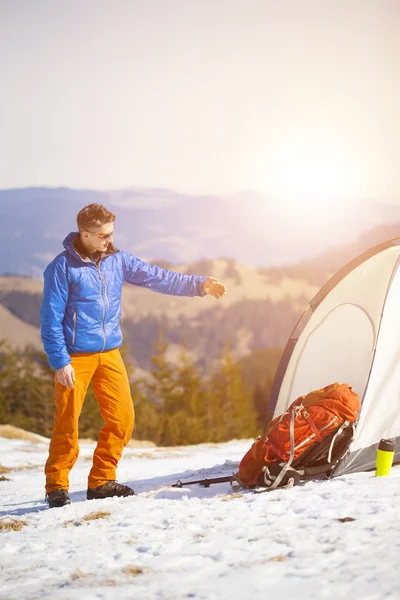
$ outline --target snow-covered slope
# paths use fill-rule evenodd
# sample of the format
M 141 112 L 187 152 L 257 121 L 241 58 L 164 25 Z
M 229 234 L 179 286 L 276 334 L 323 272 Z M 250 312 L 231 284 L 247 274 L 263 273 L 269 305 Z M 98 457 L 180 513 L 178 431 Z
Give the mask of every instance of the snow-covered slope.
M 139 495 L 127 499 L 85 500 L 86 480 L 94 447 L 94 443 L 82 442 L 81 455 L 71 474 L 71 506 L 48 510 L 44 501 L 43 468 L 47 453 L 47 440 L 29 441 L 0 438 L 0 476 L 10 479 L 1 481 L 0 534 L 0 599 L 5 600 L 81 600 L 102 599 L 107 600 L 248 599 L 316 599 L 361 598 L 371 600 L 399 598 L 400 512 L 398 497 L 400 482 L 400 467 L 393 468 L 390 477 L 375 478 L 373 473 L 356 474 L 327 481 L 311 482 L 295 488 L 256 495 L 251 492 L 234 493 L 226 483 L 210 487 L 168 488 L 176 480 L 231 474 L 251 441 L 233 441 L 227 444 L 172 448 L 127 448 L 119 467 L 119 480 L 131 484 Z

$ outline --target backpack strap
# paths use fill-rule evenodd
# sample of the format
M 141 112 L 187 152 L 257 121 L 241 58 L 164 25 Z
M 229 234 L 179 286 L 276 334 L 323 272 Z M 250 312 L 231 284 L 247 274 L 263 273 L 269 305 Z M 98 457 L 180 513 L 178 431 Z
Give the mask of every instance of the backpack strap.
M 289 430 L 290 436 L 290 441 L 291 449 L 289 457 L 287 461 L 282 467 L 279 473 L 273 481 L 272 484 L 270 479 L 268 479 L 269 484 L 269 491 L 277 488 L 288 471 L 291 467 L 293 461 L 295 449 L 294 429 L 295 419 L 299 410 L 296 410 L 297 407 L 292 410 Z M 267 486 L 267 482 L 266 475 L 267 471 L 264 469 L 264 481 Z
M 316 438 L 320 443 L 323 439 L 319 431 L 315 424 L 307 410 L 303 409 L 303 415 L 309 424 Z

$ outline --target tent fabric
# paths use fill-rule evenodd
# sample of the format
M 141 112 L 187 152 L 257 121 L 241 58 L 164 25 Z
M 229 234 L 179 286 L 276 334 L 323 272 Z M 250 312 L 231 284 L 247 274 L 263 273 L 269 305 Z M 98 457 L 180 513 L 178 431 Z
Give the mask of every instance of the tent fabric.
M 350 447 L 349 452 L 340 462 L 334 471 L 333 476 L 338 476 L 355 472 L 371 470 L 375 469 L 376 465 L 376 458 L 379 442 L 378 442 L 366 448 L 353 451 L 353 446 Z M 394 458 L 394 463 L 400 463 L 400 435 L 392 439 L 396 443 L 396 448 Z
M 272 388 L 269 407 L 274 417 L 283 413 L 296 398 L 334 382 L 348 383 L 362 400 L 362 407 L 355 437 L 346 456 L 335 471 L 336 475 L 374 467 L 377 445 L 382 437 L 400 440 L 400 238 L 396 238 L 369 250 L 346 265 L 324 285 L 307 308 L 294 330 L 284 351 Z M 400 444 L 398 451 L 400 461 Z

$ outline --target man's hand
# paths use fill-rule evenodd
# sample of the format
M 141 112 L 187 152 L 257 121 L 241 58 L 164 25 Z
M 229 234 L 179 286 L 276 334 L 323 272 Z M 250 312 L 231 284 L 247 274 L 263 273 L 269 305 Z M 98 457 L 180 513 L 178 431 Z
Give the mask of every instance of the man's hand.
M 224 284 L 219 281 L 219 279 L 212 277 L 208 277 L 203 284 L 203 290 L 206 294 L 211 295 L 218 299 L 226 295 L 226 288 Z
M 65 387 L 74 388 L 75 376 L 74 368 L 69 364 L 55 371 L 56 377 L 59 383 Z

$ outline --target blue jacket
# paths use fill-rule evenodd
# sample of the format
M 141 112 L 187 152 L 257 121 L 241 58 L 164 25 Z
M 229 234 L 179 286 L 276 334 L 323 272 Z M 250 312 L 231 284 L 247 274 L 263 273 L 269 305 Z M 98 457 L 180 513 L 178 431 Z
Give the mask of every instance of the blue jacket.
M 77 251 L 73 244 L 79 233 L 73 232 L 68 235 L 63 243 L 65 251 L 55 257 L 44 272 L 44 293 L 41 311 L 41 333 L 43 344 L 51 366 L 56 370 L 70 363 L 70 355 L 79 352 L 99 352 L 106 351 L 119 347 L 122 342 L 122 333 L 120 327 L 122 286 L 124 281 L 161 293 L 180 296 L 205 296 L 202 288 L 205 277 L 197 276 L 190 276 L 153 266 L 135 257 L 112 246 L 108 254 L 103 254 L 97 264 Z

